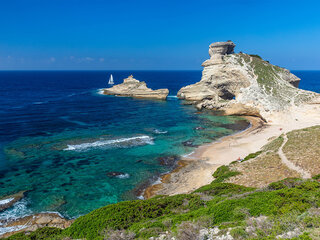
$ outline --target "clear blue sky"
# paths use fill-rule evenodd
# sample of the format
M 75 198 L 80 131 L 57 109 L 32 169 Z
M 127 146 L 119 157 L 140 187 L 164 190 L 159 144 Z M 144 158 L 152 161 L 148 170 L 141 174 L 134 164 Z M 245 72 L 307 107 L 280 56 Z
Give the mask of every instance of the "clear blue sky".
M 298 0 L 199 0 L 195 1 L 155 0 L 10 0 L 0 0 L 0 70 L 37 69 L 83 69 L 146 70 L 201 69 L 201 63 L 208 58 L 208 46 L 211 42 L 233 40 L 236 44 L 236 52 L 256 53 L 272 63 L 291 69 L 320 69 L 320 0 Z

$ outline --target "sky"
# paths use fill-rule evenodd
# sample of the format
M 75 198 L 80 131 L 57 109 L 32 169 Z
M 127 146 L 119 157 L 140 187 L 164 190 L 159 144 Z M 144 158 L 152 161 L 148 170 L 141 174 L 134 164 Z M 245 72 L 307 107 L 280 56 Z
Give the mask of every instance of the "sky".
M 160 0 L 19 0 L 0 0 L 0 70 L 201 70 L 201 63 L 209 58 L 208 47 L 212 42 L 232 40 L 236 45 L 235 51 L 259 55 L 274 64 L 293 70 L 320 70 L 320 0 L 200 0 L 194 1 Z

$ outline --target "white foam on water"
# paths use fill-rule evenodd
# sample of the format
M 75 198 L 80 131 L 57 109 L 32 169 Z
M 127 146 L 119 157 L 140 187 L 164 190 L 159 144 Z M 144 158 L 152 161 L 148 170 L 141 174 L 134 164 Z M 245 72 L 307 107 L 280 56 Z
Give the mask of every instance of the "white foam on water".
M 93 142 L 73 145 L 67 145 L 69 146 L 63 150 L 67 150 L 80 151 L 91 149 L 89 148 L 99 148 L 108 146 L 117 147 L 124 147 L 120 144 L 128 144 L 131 146 L 136 146 L 148 144 L 152 145 L 154 144 L 153 140 L 154 139 L 149 136 L 145 135 L 141 136 L 139 136 L 128 138 L 122 138 L 110 140 L 101 140 Z
M 0 200 L 0 205 L 4 205 L 9 203 L 13 200 L 15 199 L 13 198 L 10 198 L 6 199 Z
M 167 98 L 173 98 L 177 99 L 178 97 L 174 95 L 168 95 Z
M 13 232 L 21 230 L 30 226 L 30 225 L 27 224 L 7 227 L 6 224 L 21 218 L 32 215 L 34 213 L 29 209 L 27 207 L 28 202 L 27 199 L 22 199 L 22 200 L 15 203 L 12 207 L 7 209 L 0 213 L 0 237 L 4 234 L 9 232 Z M 49 211 L 40 213 L 53 213 L 57 214 L 61 217 L 63 217 L 59 212 Z
M 130 177 L 131 176 L 127 173 L 123 174 L 121 174 L 117 176 L 117 178 L 124 179 L 126 179 Z
M 158 129 L 154 129 L 154 133 L 159 134 L 164 134 L 168 132 L 169 131 L 163 131 Z
M 43 104 L 48 103 L 48 101 L 42 101 L 44 102 L 38 101 L 40 102 L 33 102 L 32 104 L 36 105 L 40 105 Z
M 184 158 L 187 158 L 195 152 L 193 151 L 187 154 L 181 156 Z
M 105 94 L 103 94 L 104 90 L 103 88 L 102 88 L 100 89 L 98 89 L 97 93 L 103 95 Z
M 13 204 L 13 206 L 9 208 L 4 210 L 5 211 L 0 212 L 0 227 L 2 226 L 1 222 L 6 222 L 18 219 L 19 218 L 32 214 L 32 212 L 31 210 L 27 208 L 27 203 L 28 203 L 26 199 L 23 199 Z
M 5 227 L 1 227 L 0 225 L 0 236 L 6 233 L 18 231 L 28 227 L 28 225 L 16 225 L 18 226 Z

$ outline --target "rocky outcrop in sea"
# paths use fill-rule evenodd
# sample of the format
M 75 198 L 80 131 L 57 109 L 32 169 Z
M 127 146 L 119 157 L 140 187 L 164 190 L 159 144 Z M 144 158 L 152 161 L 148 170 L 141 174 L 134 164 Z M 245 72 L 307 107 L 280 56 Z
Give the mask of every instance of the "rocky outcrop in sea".
M 289 70 L 271 64 L 257 55 L 250 55 L 243 53 L 234 53 L 235 44 L 231 41 L 225 42 L 217 42 L 210 45 L 209 50 L 210 59 L 203 62 L 203 69 L 201 81 L 191 85 L 181 88 L 177 95 L 181 99 L 183 99 L 196 105 L 199 110 L 203 108 L 210 109 L 219 110 L 228 115 L 242 115 L 257 116 L 266 119 L 271 112 L 283 110 L 290 106 L 297 105 L 310 101 L 317 95 L 316 93 L 298 89 L 300 79 L 294 75 Z
M 125 79 L 124 80 L 122 84 L 120 84 L 116 85 L 110 88 L 103 89 L 103 94 L 110 95 L 125 96 L 138 98 L 155 99 L 164 100 L 167 98 L 169 91 L 168 89 L 163 89 L 153 90 L 147 87 L 146 83 L 144 81 L 140 82 L 139 80 L 134 79 L 132 75 Z

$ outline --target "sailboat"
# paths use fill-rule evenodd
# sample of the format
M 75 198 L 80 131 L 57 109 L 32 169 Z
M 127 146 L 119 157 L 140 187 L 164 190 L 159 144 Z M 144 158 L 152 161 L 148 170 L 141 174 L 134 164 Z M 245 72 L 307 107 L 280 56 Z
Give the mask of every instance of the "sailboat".
M 108 84 L 111 85 L 115 84 L 114 83 L 112 74 L 111 73 Z

